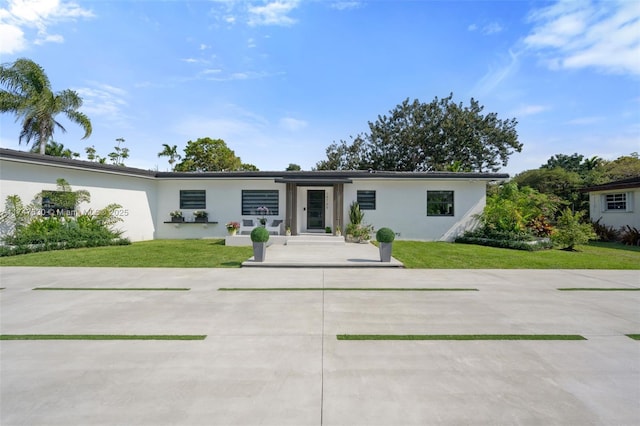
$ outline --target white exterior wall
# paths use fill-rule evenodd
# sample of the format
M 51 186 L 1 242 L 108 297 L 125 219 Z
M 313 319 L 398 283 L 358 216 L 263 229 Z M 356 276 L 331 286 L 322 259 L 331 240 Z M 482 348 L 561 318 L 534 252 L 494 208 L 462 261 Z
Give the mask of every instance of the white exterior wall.
M 600 223 L 617 229 L 624 226 L 628 225 L 636 228 L 640 228 L 640 188 L 628 189 L 612 190 L 593 192 L 589 193 L 590 203 L 590 218 L 595 221 L 601 218 Z M 627 210 L 606 211 L 605 195 L 610 194 L 617 194 L 620 193 L 627 193 Z
M 284 220 L 286 203 L 286 184 L 275 183 L 273 178 L 257 179 L 241 179 L 227 178 L 219 179 L 176 178 L 172 179 L 161 179 L 158 183 L 159 194 L 157 208 L 157 231 L 156 238 L 163 239 L 206 238 L 221 238 L 227 235 L 225 224 L 232 221 L 241 222 L 242 219 L 253 219 L 257 224 L 258 215 L 242 216 L 242 190 L 279 190 L 279 214 L 266 216 L 269 224 L 276 219 Z M 217 224 L 189 223 L 185 224 L 163 223 L 171 220 L 169 213 L 176 210 L 182 211 L 186 221 L 194 221 L 193 209 L 180 209 L 180 190 L 206 190 L 206 209 L 197 209 L 208 211 L 208 220 Z
M 357 200 L 357 190 L 376 190 L 376 210 L 364 210 L 364 223 L 373 225 L 376 230 L 382 227 L 388 227 L 398 234 L 397 239 L 440 241 L 452 241 L 460 234 L 476 225 L 475 215 L 482 212 L 486 201 L 486 181 L 455 180 L 364 179 L 353 181 L 353 184 L 344 184 L 344 209 L 345 227 L 349 220 L 349 207 L 352 202 Z M 454 216 L 427 216 L 427 190 L 434 191 L 454 191 Z
M 124 221 L 116 224 L 115 228 L 125 230 L 123 237 L 127 237 L 132 241 L 138 241 L 154 239 L 155 208 L 157 195 L 155 180 L 151 177 L 117 174 L 101 171 L 76 169 L 67 166 L 47 165 L 41 165 L 2 159 L 0 163 L 0 199 L 2 203 L 0 210 L 4 210 L 4 204 L 7 196 L 17 194 L 25 205 L 30 204 L 36 194 L 44 190 L 57 190 L 56 181 L 60 178 L 65 179 L 74 191 L 82 189 L 90 192 L 91 202 L 79 204 L 80 212 L 90 209 L 99 210 L 112 203 L 120 204 L 123 208 L 117 212 Z

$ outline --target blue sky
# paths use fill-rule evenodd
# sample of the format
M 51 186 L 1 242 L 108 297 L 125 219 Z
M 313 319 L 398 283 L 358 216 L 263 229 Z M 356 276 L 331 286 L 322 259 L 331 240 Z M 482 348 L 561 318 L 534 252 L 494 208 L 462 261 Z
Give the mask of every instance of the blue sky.
M 163 143 L 178 146 L 180 153 L 188 141 L 202 137 L 221 138 L 246 163 L 254 164 L 261 170 L 283 170 L 292 162 L 307 170 L 324 158 L 327 145 L 367 130 L 367 124 L 408 98 L 427 102 L 454 93 L 454 101 L 467 104 L 472 96 L 500 118 L 517 118 L 519 139 L 524 145 L 523 152 L 514 154 L 503 171 L 513 174 L 542 165 L 551 155 L 577 153 L 611 159 L 640 150 L 640 1 L 605 2 L 451 1 L 127 1 L 1 0 L 0 5 L 0 62 L 7 63 L 24 56 L 43 66 L 55 90 L 75 89 L 86 101 L 82 109 L 92 120 L 94 134 L 85 141 L 79 128 L 61 117 L 68 133 L 55 133 L 55 140 L 85 156 L 84 148 L 92 144 L 103 157 L 113 150 L 116 138 L 124 138 L 131 153 L 126 165 L 167 171 L 166 158 L 156 157 Z M 12 115 L 1 114 L 0 119 L 0 146 L 7 148 L 26 150 L 18 144 L 19 126 Z

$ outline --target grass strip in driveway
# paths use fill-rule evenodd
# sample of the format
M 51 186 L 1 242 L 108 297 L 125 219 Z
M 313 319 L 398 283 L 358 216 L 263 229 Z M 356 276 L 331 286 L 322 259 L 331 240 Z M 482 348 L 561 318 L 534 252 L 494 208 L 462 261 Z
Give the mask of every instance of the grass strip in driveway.
M 325 288 L 317 287 L 302 287 L 298 288 L 296 287 L 288 288 L 284 287 L 264 288 L 257 288 L 249 287 L 251 288 L 232 287 L 230 288 L 218 288 L 218 291 L 403 291 L 407 292 L 418 291 L 435 291 L 439 292 L 452 291 L 480 291 L 476 288 L 349 288 L 329 287 Z
M 123 288 L 105 288 L 83 287 L 36 287 L 31 290 L 57 291 L 189 291 L 191 288 Z
M 0 340 L 86 340 L 158 340 L 204 340 L 207 335 L 115 335 L 93 334 L 9 334 L 0 334 Z
M 640 340 L 640 334 L 626 334 L 626 336 L 632 339 L 636 340 Z
M 588 340 L 581 335 L 560 335 L 538 334 L 496 334 L 478 335 L 474 334 L 464 335 L 381 335 L 343 334 L 337 336 L 337 340 L 357 340 L 361 341 L 368 340 L 421 340 L 444 341 L 450 341 L 454 340 L 459 341 L 484 340 L 576 340 Z
M 563 291 L 640 291 L 640 288 L 583 288 L 577 287 L 575 288 L 559 288 L 556 290 Z

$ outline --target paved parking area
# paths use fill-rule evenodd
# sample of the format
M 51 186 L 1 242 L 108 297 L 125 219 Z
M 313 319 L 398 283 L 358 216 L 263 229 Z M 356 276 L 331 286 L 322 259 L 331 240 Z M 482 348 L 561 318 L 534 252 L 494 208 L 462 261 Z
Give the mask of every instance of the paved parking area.
M 624 335 L 640 332 L 640 291 L 561 292 L 558 287 L 639 288 L 639 271 L 456 270 L 243 268 L 231 269 L 3 268 L 0 272 L 0 330 L 4 334 L 206 334 L 202 341 L 0 341 L 0 425 L 466 425 L 509 424 L 532 425 L 631 425 L 640 423 L 640 343 Z M 337 341 L 336 334 L 581 334 L 587 341 Z M 459 292 L 375 291 L 218 291 L 219 287 L 352 288 L 432 288 L 473 287 L 479 291 Z M 189 287 L 190 291 L 32 291 L 40 287 L 140 288 Z

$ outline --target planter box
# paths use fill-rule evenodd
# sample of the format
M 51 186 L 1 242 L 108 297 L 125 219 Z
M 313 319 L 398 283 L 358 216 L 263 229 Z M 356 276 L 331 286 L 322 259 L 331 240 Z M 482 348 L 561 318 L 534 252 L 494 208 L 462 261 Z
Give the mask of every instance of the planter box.
M 177 223 L 181 223 L 184 222 L 184 217 L 171 217 L 171 222 Z
M 195 217 L 195 222 L 198 223 L 206 223 L 208 222 L 208 218 L 206 217 Z
M 259 262 L 263 262 L 265 258 L 266 251 L 266 247 L 267 243 L 265 242 L 253 242 L 254 261 Z
M 379 245 L 380 261 L 383 262 L 390 262 L 391 258 L 392 248 L 393 243 L 388 243 L 380 242 Z

